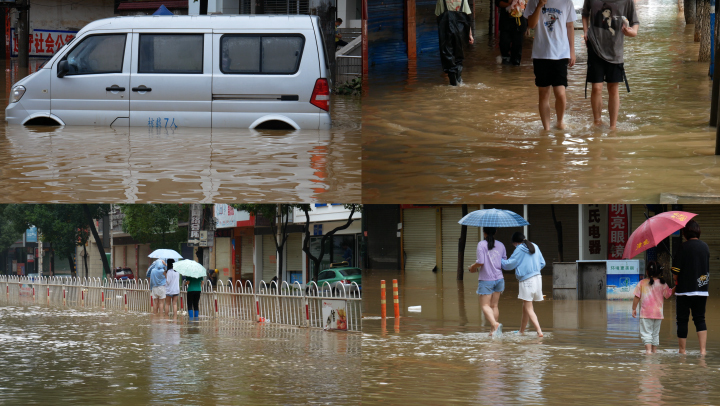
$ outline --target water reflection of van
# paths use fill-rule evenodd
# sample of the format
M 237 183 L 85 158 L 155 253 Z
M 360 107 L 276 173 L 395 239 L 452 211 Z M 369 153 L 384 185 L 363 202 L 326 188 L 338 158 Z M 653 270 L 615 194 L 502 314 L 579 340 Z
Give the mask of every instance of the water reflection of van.
M 12 89 L 5 119 L 11 124 L 91 125 L 104 126 L 145 126 L 154 128 L 211 127 L 313 129 L 330 129 L 328 65 L 319 18 L 315 16 L 140 16 L 108 18 L 92 22 L 79 31 L 75 39 L 63 47 L 37 72 L 17 82 Z

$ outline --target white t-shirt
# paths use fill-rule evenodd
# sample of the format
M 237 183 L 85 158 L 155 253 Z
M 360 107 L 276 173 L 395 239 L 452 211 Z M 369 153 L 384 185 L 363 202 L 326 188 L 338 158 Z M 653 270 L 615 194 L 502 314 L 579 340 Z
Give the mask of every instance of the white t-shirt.
M 173 269 L 168 269 L 166 276 L 166 294 L 169 295 L 180 294 L 179 283 L 179 273 Z
M 541 13 L 535 31 L 535 36 L 532 53 L 532 59 L 552 59 L 557 60 L 570 58 L 570 50 L 566 24 L 569 22 L 574 22 L 577 18 L 573 4 L 571 0 L 548 0 L 544 7 L 546 8 Z M 528 18 L 536 11 L 539 0 L 529 0 L 524 12 L 524 16 Z

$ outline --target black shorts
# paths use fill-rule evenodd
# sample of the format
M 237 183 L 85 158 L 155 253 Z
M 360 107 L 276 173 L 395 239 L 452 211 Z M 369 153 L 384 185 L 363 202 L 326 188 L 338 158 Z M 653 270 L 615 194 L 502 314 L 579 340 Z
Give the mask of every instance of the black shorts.
M 624 71 L 623 64 L 616 64 L 608 62 L 598 56 L 594 50 L 592 45 L 588 43 L 587 49 L 588 54 L 587 63 L 588 66 L 586 80 L 591 83 L 601 83 L 605 82 L 610 83 L 619 83 L 624 81 Z
M 568 87 L 567 74 L 569 59 L 562 59 L 558 60 L 548 59 L 533 59 L 534 73 L 536 78 L 535 83 L 537 87 L 560 86 Z

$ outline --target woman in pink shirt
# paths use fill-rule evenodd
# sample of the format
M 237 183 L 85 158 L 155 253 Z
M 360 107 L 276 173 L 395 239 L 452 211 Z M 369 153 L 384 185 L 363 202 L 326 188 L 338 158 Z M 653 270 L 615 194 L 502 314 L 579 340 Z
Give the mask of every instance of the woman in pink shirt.
M 498 305 L 500 296 L 505 287 L 501 264 L 503 259 L 507 259 L 506 250 L 503 244 L 495 239 L 496 228 L 490 227 L 483 227 L 484 240 L 479 243 L 477 249 L 477 258 L 475 263 L 469 267 L 469 272 L 473 273 L 479 270 L 477 295 L 479 295 L 482 309 L 486 319 L 491 325 L 491 336 L 497 333 L 502 335 L 502 324 L 498 322 L 499 318 L 499 310 Z
M 647 264 L 646 271 L 647 278 L 639 282 L 636 287 L 634 293 L 634 299 L 632 309 L 632 318 L 637 317 L 637 307 L 639 303 L 641 307 L 640 312 L 640 335 L 646 349 L 646 354 L 651 354 L 656 353 L 659 342 L 659 334 L 661 322 L 663 318 L 663 301 L 671 296 L 674 292 L 676 288 L 670 288 L 666 283 L 663 276 L 663 269 L 655 261 L 651 261 Z

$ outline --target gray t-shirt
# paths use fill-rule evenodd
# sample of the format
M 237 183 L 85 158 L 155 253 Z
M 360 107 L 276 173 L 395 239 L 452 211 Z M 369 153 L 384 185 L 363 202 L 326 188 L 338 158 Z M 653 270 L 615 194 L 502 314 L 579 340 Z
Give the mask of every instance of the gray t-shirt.
M 611 63 L 618 64 L 624 63 L 623 56 L 623 45 L 624 35 L 622 31 L 623 21 L 622 16 L 626 17 L 629 23 L 629 28 L 639 23 L 633 0 L 585 0 L 582 11 L 582 16 L 588 18 L 588 39 L 591 45 L 599 57 Z

